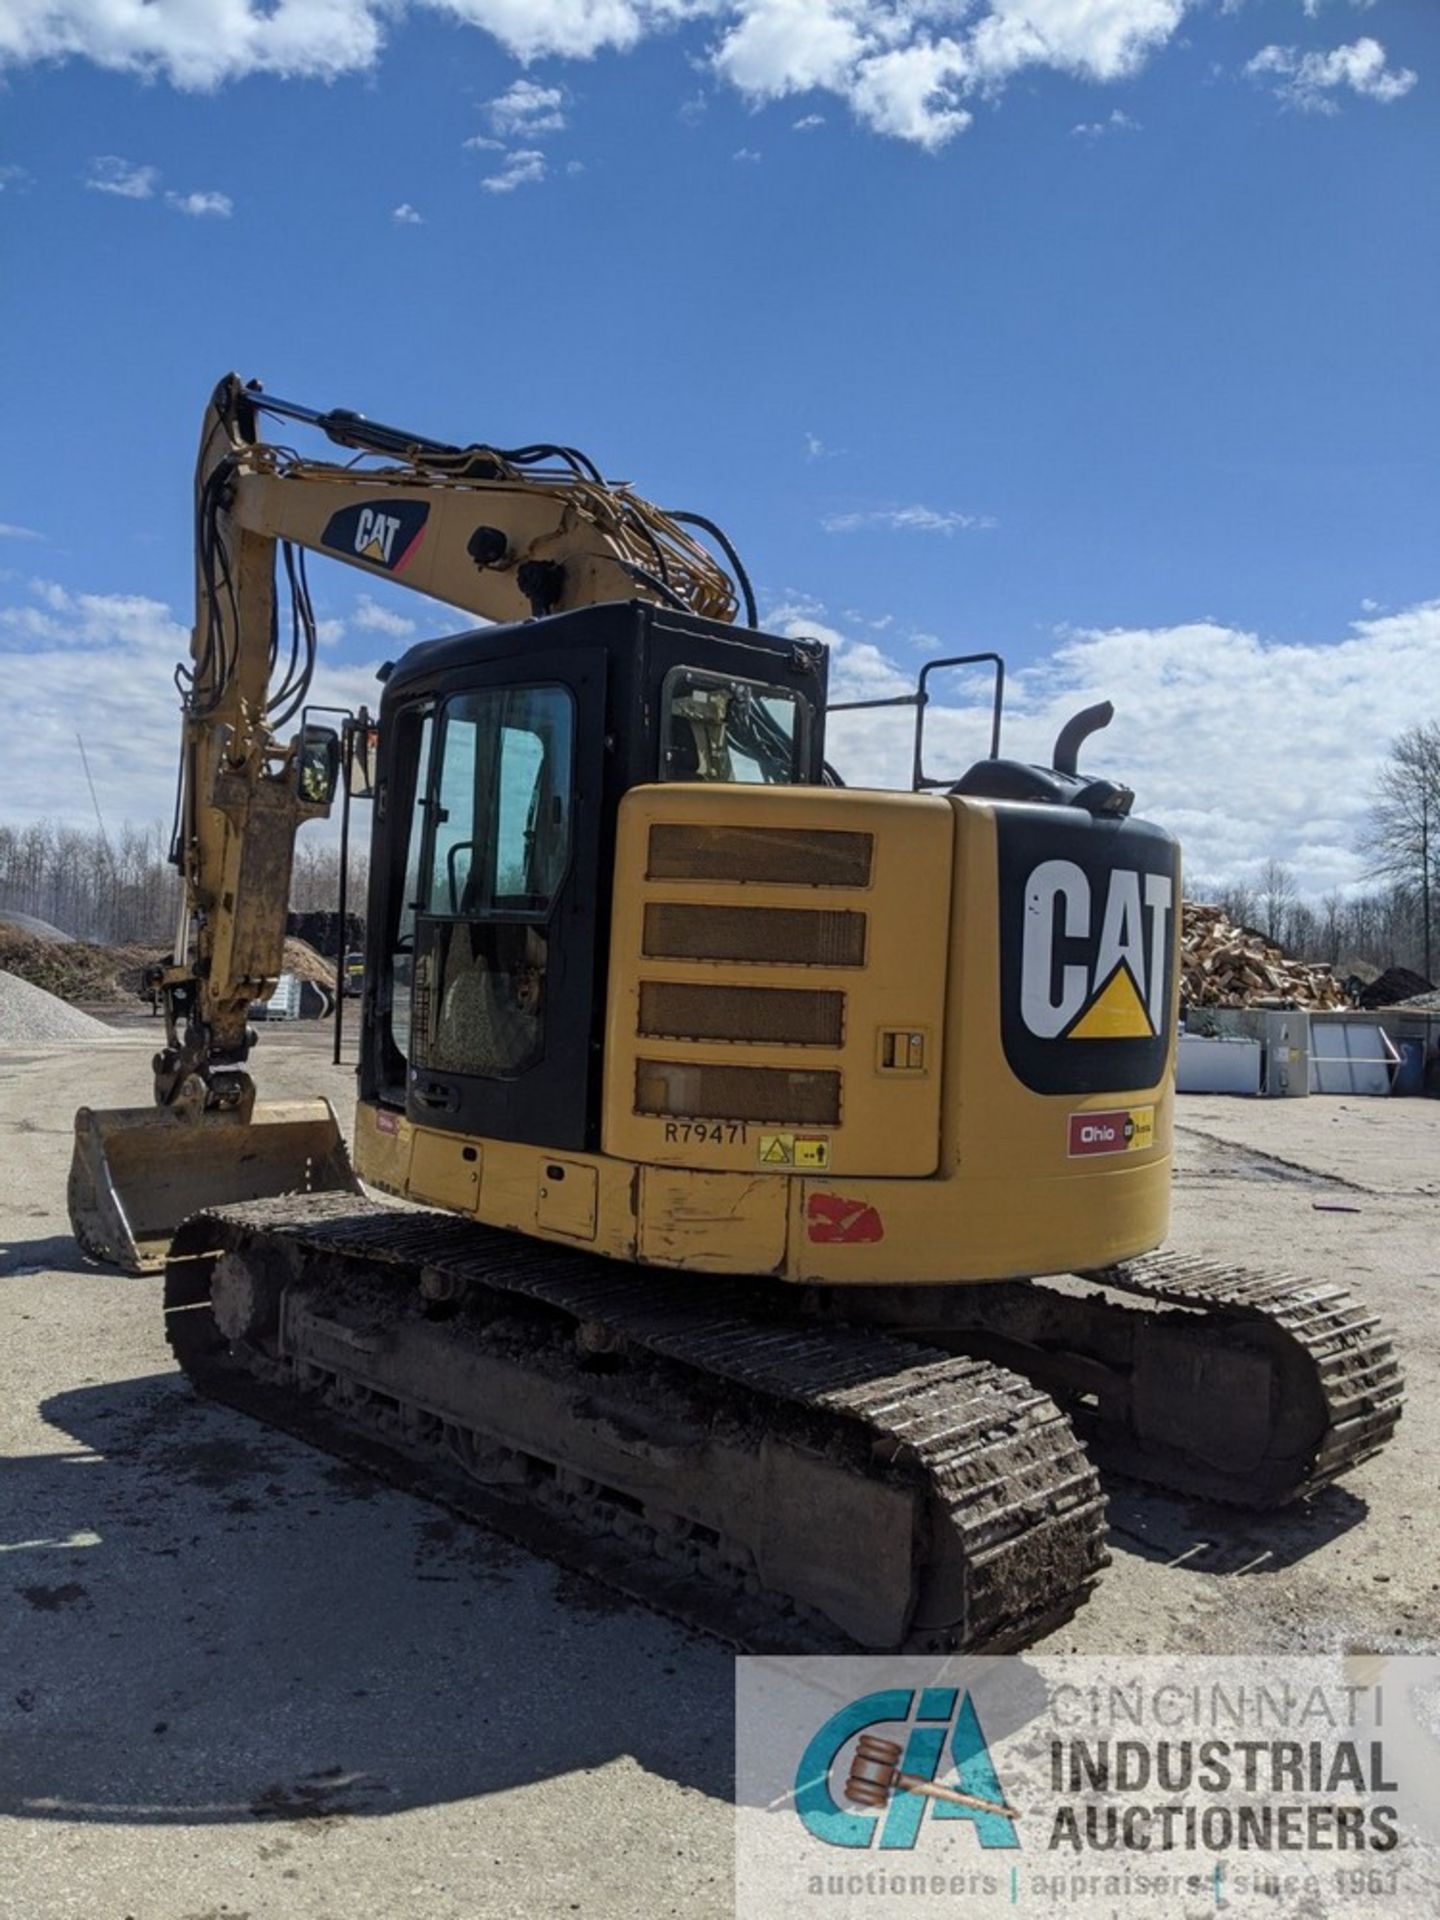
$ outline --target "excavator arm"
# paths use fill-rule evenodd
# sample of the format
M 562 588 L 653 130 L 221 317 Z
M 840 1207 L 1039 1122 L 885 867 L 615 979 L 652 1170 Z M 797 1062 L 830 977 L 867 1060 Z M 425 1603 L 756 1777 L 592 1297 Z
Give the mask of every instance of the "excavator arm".
M 282 1191 L 298 1168 L 313 1185 L 354 1185 L 326 1102 L 292 1103 L 298 1112 L 258 1109 L 246 1060 L 254 1039 L 249 1010 L 272 993 L 282 967 L 295 838 L 302 824 L 328 815 L 339 769 L 339 741 L 330 729 L 302 726 L 318 645 L 304 563 L 313 552 L 491 621 L 516 621 L 606 601 L 640 598 L 732 622 L 742 594 L 754 625 L 753 596 L 729 541 L 704 516 L 665 513 L 571 448 L 546 443 L 511 449 L 441 443 L 340 411 L 322 413 L 275 398 L 230 374 L 215 388 L 204 418 L 195 482 L 195 616 L 189 662 L 176 672 L 182 698 L 181 778 L 174 857 L 183 881 L 174 952 L 147 980 L 164 1005 L 167 1042 L 154 1059 L 154 1108 L 103 1114 L 81 1109 L 71 1187 L 72 1217 L 83 1244 L 126 1265 L 154 1264 L 195 1196 L 180 1167 L 192 1157 L 212 1199 L 217 1153 L 244 1167 L 232 1196 Z M 352 456 L 346 464 L 308 459 L 260 432 L 265 417 L 315 429 Z M 735 582 L 686 528 L 707 532 L 728 556 Z M 142 1204 L 154 1215 L 142 1233 L 133 1215 Z

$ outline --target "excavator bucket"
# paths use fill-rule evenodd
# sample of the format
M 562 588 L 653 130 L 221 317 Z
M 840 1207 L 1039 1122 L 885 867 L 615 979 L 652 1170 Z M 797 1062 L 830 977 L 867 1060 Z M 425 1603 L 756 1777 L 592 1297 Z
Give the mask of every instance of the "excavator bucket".
M 70 1219 L 77 1242 L 92 1257 L 137 1274 L 161 1269 L 175 1231 L 188 1216 L 209 1207 L 294 1193 L 361 1192 L 332 1105 L 324 1098 L 256 1104 L 248 1121 L 226 1112 L 187 1117 L 160 1107 L 77 1111 L 68 1196 Z

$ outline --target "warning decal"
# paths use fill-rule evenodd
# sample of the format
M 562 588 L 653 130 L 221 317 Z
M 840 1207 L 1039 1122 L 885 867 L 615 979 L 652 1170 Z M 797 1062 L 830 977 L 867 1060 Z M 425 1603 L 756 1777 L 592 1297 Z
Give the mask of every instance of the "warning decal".
M 760 1165 L 793 1168 L 810 1171 L 826 1170 L 829 1164 L 829 1140 L 824 1137 L 807 1137 L 788 1132 L 760 1134 L 758 1156 Z

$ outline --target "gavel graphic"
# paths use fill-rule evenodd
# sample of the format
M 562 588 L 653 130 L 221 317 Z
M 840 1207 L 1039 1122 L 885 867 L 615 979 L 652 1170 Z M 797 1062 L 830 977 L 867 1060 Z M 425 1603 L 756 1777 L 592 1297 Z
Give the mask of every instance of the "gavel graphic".
M 901 1789 L 934 1799 L 946 1801 L 1011 1820 L 1019 1816 L 1014 1809 L 899 1770 L 902 1751 L 899 1742 L 863 1733 L 859 1738 L 846 1783 L 845 1794 L 850 1803 L 878 1809 L 885 1807 L 896 1790 Z

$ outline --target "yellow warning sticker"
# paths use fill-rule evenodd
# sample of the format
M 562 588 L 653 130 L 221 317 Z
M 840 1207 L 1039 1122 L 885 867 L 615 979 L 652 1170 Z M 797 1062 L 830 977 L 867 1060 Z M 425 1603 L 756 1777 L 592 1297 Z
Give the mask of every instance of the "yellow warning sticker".
M 760 1134 L 758 1152 L 760 1164 L 775 1167 L 792 1167 L 809 1171 L 826 1170 L 829 1165 L 829 1142 L 828 1138 L 798 1136 L 791 1132 Z

